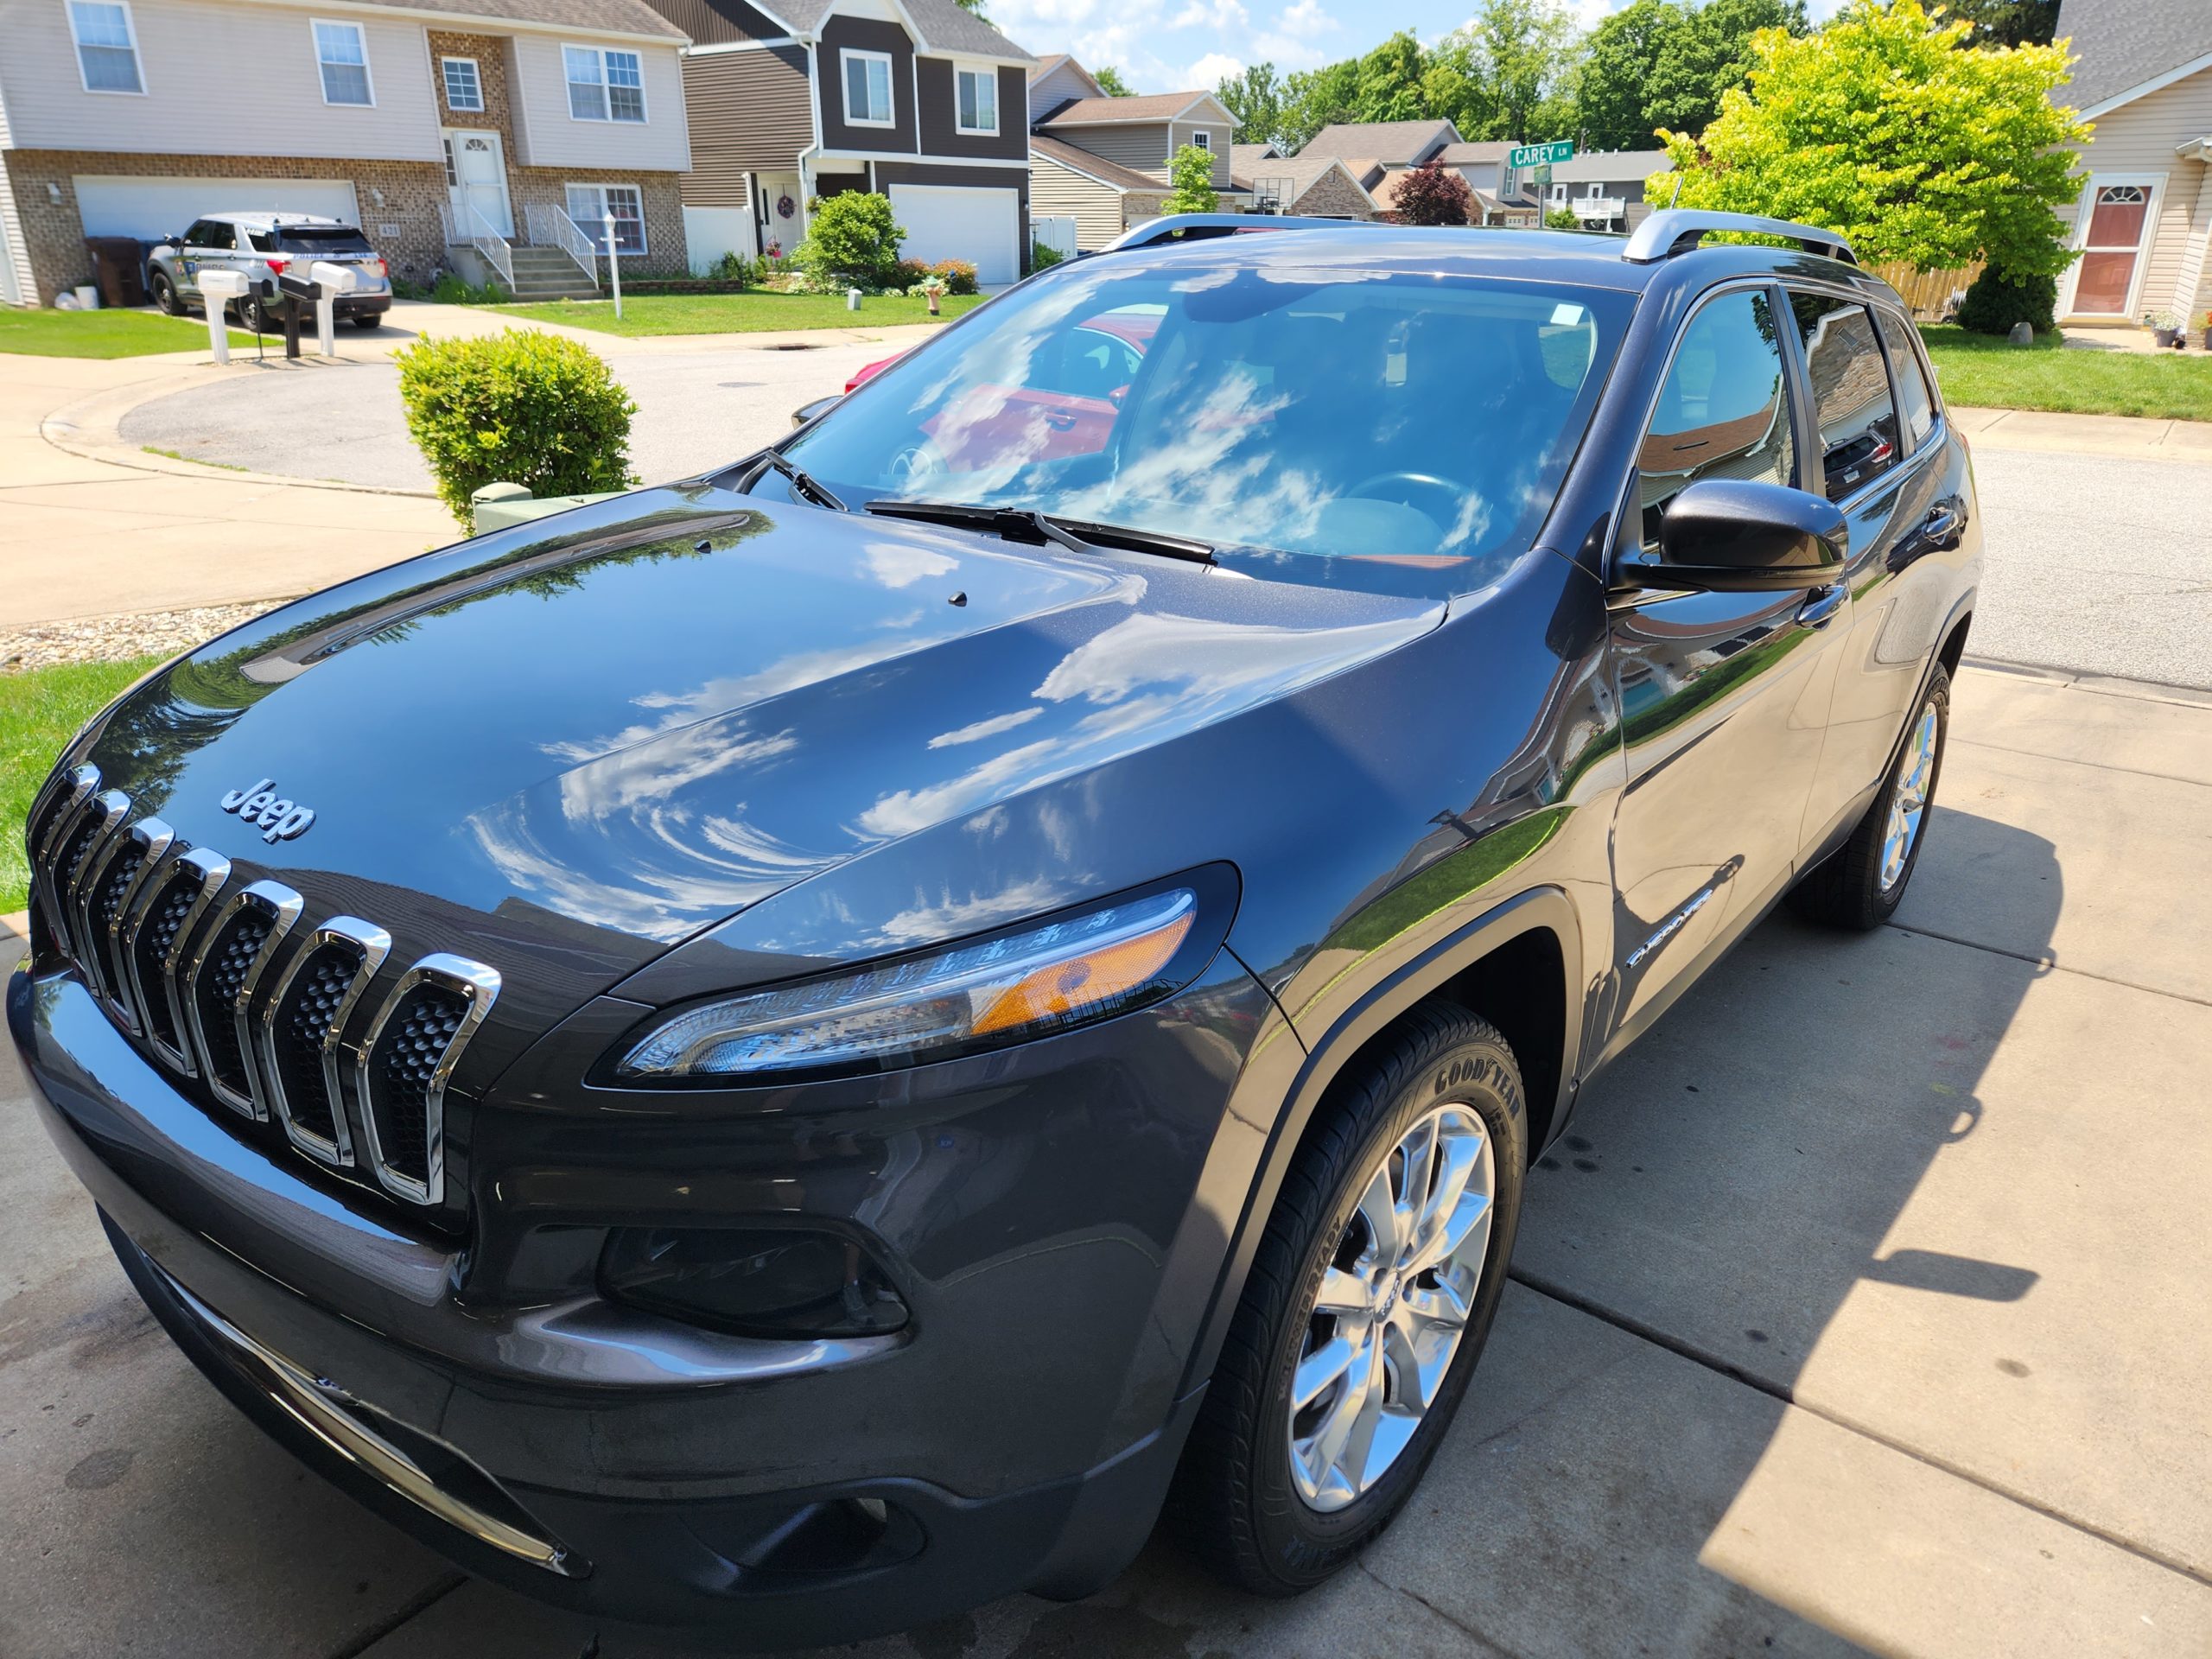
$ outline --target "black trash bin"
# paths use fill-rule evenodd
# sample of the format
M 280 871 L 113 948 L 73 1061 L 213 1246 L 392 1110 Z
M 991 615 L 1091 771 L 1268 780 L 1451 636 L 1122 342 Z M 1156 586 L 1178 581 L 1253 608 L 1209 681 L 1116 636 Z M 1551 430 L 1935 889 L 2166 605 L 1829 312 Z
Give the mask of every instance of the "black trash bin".
M 95 278 L 104 304 L 109 307 L 136 307 L 146 304 L 148 296 L 143 277 L 143 250 L 137 238 L 127 237 L 97 237 L 86 239 L 95 264 Z

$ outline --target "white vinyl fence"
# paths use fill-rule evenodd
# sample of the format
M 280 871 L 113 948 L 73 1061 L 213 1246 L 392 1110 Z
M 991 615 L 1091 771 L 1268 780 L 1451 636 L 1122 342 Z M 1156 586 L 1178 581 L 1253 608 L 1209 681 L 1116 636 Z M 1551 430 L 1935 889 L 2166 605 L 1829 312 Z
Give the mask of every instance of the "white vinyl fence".
M 706 276 L 726 253 L 734 252 L 745 258 L 758 257 L 753 213 L 747 208 L 700 207 L 687 206 L 683 208 L 689 264 L 693 275 Z
M 1053 249 L 1066 257 L 1072 257 L 1077 252 L 1077 220 L 1072 216 L 1040 216 L 1031 219 L 1033 242 Z

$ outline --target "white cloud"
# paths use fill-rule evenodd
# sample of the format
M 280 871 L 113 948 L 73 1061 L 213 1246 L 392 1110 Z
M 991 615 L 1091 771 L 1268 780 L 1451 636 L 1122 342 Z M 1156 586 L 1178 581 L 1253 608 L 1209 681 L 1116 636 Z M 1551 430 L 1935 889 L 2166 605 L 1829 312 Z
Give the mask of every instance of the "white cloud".
M 1212 53 L 1200 58 L 1185 72 L 1185 85 L 1192 88 L 1211 90 L 1224 79 L 1242 76 L 1244 66 L 1236 58 L 1220 53 Z

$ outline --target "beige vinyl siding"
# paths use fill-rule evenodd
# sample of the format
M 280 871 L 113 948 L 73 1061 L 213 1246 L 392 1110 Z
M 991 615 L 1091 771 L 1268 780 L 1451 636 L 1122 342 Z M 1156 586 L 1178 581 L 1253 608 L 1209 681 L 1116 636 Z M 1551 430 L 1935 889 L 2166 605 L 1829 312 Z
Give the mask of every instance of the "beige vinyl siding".
M 2177 156 L 2177 147 L 2190 140 L 2212 136 L 2212 70 L 2206 70 L 2095 118 L 2092 142 L 2082 152 L 2081 171 L 2094 175 L 2133 175 L 2160 179 L 2137 309 L 2139 314 L 2168 308 L 2187 311 L 2197 323 L 2212 299 L 2207 296 L 2205 239 L 2212 232 L 2212 196 L 2207 193 L 2205 164 Z M 2071 229 L 2079 207 L 2061 212 Z M 2197 279 L 2183 292 L 2183 277 L 2193 267 Z
M 139 154 L 192 153 L 408 161 L 441 161 L 438 107 L 431 82 L 424 25 L 420 21 L 338 14 L 363 26 L 374 107 L 325 105 L 311 24 L 314 10 L 209 3 L 202 0 L 131 0 L 143 96 L 84 92 L 63 0 L 0 0 L 0 101 L 9 111 L 10 143 L 18 149 Z
M 1036 81 L 1029 89 L 1029 107 L 1040 115 L 1069 100 L 1096 95 L 1073 61 L 1070 60 L 1060 65 L 1049 74 Z
M 691 167 L 681 61 L 675 45 L 656 46 L 642 42 L 596 41 L 587 31 L 563 36 L 531 35 L 514 36 L 515 92 L 517 165 L 683 172 Z M 639 123 L 575 119 L 570 115 L 563 45 L 598 45 L 639 53 L 647 120 Z
M 1167 179 L 1167 158 L 1170 153 L 1169 124 L 1163 122 L 1047 130 L 1050 135 L 1113 162 L 1163 181 Z
M 1123 228 L 1122 196 L 1111 188 L 1087 178 L 1055 162 L 1033 156 L 1031 170 L 1030 212 L 1037 217 L 1072 217 L 1077 221 L 1077 247 L 1082 251 L 1104 247 L 1120 235 Z
M 1171 124 L 1170 151 L 1192 141 L 1192 133 L 1202 130 L 1210 135 L 1214 161 L 1211 179 L 1216 189 L 1228 188 L 1230 181 L 1230 149 L 1234 128 L 1211 122 L 1177 122 Z

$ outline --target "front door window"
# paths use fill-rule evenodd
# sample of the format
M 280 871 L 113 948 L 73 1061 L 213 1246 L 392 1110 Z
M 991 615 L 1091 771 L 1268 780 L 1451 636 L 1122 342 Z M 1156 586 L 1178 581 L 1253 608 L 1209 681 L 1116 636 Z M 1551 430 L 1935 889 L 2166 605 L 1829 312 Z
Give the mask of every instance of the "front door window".
M 2150 190 L 2141 185 L 2107 185 L 2096 187 L 2077 276 L 2073 310 L 2080 314 L 2126 315 L 2147 217 Z

